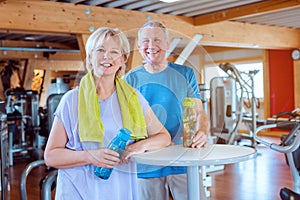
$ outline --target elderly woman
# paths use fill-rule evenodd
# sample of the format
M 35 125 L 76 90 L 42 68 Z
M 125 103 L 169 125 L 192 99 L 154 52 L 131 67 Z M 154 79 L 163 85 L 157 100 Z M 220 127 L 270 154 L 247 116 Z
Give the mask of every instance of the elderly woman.
M 126 37 L 119 29 L 105 28 L 99 28 L 89 37 L 86 46 L 86 66 L 89 72 L 80 80 L 80 86 L 67 92 L 61 100 L 56 112 L 53 124 L 46 147 L 44 157 L 47 165 L 58 169 L 58 176 L 56 190 L 56 199 L 108 199 L 121 200 L 138 199 L 136 165 L 130 161 L 130 156 L 140 153 L 161 148 L 171 144 L 170 135 L 157 118 L 142 95 L 119 77 L 125 68 L 125 64 L 130 52 L 129 43 Z M 106 147 L 117 134 L 121 128 L 126 128 L 132 132 L 130 140 L 122 157 L 116 152 Z M 108 180 L 103 180 L 94 174 L 94 167 L 114 168 Z

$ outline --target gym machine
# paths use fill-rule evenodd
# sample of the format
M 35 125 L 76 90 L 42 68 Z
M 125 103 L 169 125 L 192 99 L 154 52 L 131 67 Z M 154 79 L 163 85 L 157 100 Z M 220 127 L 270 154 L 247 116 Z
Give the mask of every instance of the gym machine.
M 47 168 L 46 166 L 48 173 L 48 175 L 42 179 L 40 183 L 41 195 L 41 199 L 44 200 L 51 200 L 51 192 L 54 188 L 56 184 L 56 182 L 57 174 L 58 170 L 53 168 Z M 43 136 L 49 137 L 48 136 L 53 122 L 54 117 L 54 113 L 60 101 L 63 96 L 63 94 L 55 94 L 53 93 L 48 96 L 47 101 L 47 114 L 45 118 L 47 122 L 47 129 L 46 127 L 47 134 Z M 21 200 L 27 200 L 26 184 L 28 176 L 33 169 L 36 168 L 43 166 L 45 167 L 45 161 L 41 159 L 42 160 L 37 160 L 30 163 L 26 166 L 22 173 L 20 181 L 20 194 Z
M 52 198 L 51 192 L 54 188 L 56 184 L 57 172 L 59 172 L 55 169 L 48 169 L 49 171 L 48 175 L 45 177 L 40 181 L 41 193 L 41 200 L 51 200 Z M 27 193 L 26 188 L 27 178 L 30 173 L 33 169 L 41 166 L 45 166 L 45 164 L 44 160 L 37 160 L 28 164 L 23 171 L 21 175 L 20 184 L 20 199 L 23 200 L 27 200 Z
M 253 147 L 255 145 L 255 141 L 253 138 L 253 133 L 255 132 L 257 124 L 256 114 L 257 102 L 254 92 L 254 84 L 253 77 L 258 71 L 256 70 L 247 72 L 241 72 L 237 70 L 235 66 L 229 63 L 221 64 L 219 66 L 228 76 L 213 78 L 210 83 L 210 107 L 211 129 L 211 134 L 217 137 L 217 142 L 229 144 L 233 144 L 242 138 L 250 139 Z M 250 134 L 243 134 L 239 133 L 239 128 L 242 122 L 247 123 L 246 126 Z M 244 104 L 245 100 L 248 100 L 248 107 L 252 110 L 249 112 L 245 112 L 245 108 Z
M 39 132 L 40 128 L 39 107 L 39 97 L 37 91 L 18 89 L 10 89 L 5 92 L 7 101 L 6 108 L 8 129 L 9 139 L 9 156 L 10 166 L 14 165 L 13 164 L 13 154 L 18 153 L 25 153 L 30 151 L 34 152 L 36 156 L 40 156 L 40 143 Z
M 287 163 L 290 169 L 293 180 L 293 189 L 287 188 L 285 187 L 280 190 L 280 196 L 282 200 L 300 199 L 300 159 L 299 161 L 300 151 L 299 147 L 300 145 L 300 115 L 296 113 L 298 113 L 298 108 L 290 113 L 286 112 L 282 112 L 266 120 L 266 124 L 258 127 L 254 133 L 254 138 L 257 142 L 266 146 L 275 151 L 285 154 Z M 274 128 L 290 131 L 287 135 L 283 135 L 279 144 L 269 142 L 258 136 L 259 132 L 265 129 L 269 129 Z M 289 115 L 289 117 L 282 117 L 285 115 Z
M 7 129 L 6 116 L 5 114 L 0 112 L 0 152 L 1 156 L 0 165 L 0 177 L 1 181 L 0 182 L 1 200 L 5 200 L 8 199 L 9 183 L 9 174 L 8 170 L 9 166 L 8 147 L 8 134 Z
M 65 83 L 62 78 L 57 78 L 52 80 L 49 91 L 47 95 L 46 107 L 45 109 L 41 108 L 39 109 L 40 115 L 41 127 L 40 134 L 47 139 L 49 135 L 52 125 L 54 118 L 54 114 L 57 107 L 60 101 L 63 96 L 69 89 L 69 83 Z M 51 200 L 52 195 L 51 192 L 55 188 L 57 175 L 58 170 L 53 168 L 47 167 L 43 159 L 38 159 L 28 164 L 23 171 L 21 175 L 20 182 L 20 196 L 21 200 L 27 200 L 26 184 L 28 176 L 29 176 L 31 171 L 36 168 L 41 167 L 46 167 L 47 175 L 41 179 L 40 183 L 41 197 L 42 200 Z M 40 148 L 43 149 L 43 147 Z

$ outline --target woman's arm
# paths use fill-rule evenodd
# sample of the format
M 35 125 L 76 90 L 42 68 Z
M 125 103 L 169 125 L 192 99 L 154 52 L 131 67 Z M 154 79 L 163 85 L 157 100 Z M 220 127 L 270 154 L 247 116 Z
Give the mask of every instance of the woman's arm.
M 145 118 L 147 127 L 148 138 L 137 142 L 127 146 L 125 151 L 124 153 L 124 157 L 128 162 L 129 157 L 135 154 L 142 153 L 148 151 L 159 149 L 167 146 L 171 144 L 171 137 L 169 133 L 161 123 L 151 108 L 148 105 L 146 112 Z
M 44 154 L 44 157 L 46 165 L 56 168 L 69 168 L 78 166 L 82 166 L 88 164 L 92 164 L 100 167 L 111 168 L 115 166 L 120 161 L 118 153 L 109 149 L 105 148 L 98 149 L 94 150 L 85 150 L 77 151 L 66 148 L 66 144 L 68 140 L 67 134 L 65 129 L 62 123 L 55 116 L 53 124 L 47 143 Z

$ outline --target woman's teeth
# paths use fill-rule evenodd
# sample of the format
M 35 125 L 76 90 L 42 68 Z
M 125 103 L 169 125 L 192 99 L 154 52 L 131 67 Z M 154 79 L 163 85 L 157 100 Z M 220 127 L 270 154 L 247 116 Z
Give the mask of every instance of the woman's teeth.
M 113 65 L 106 63 L 102 64 L 103 67 L 111 67 Z

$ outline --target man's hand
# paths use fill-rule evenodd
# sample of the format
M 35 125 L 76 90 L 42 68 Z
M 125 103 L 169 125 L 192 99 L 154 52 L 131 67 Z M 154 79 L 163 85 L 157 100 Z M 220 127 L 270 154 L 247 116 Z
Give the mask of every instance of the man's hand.
M 193 139 L 193 142 L 191 147 L 194 148 L 198 148 L 205 147 L 208 143 L 208 139 L 207 134 L 206 134 L 203 132 L 199 130 L 198 130 L 195 135 Z

